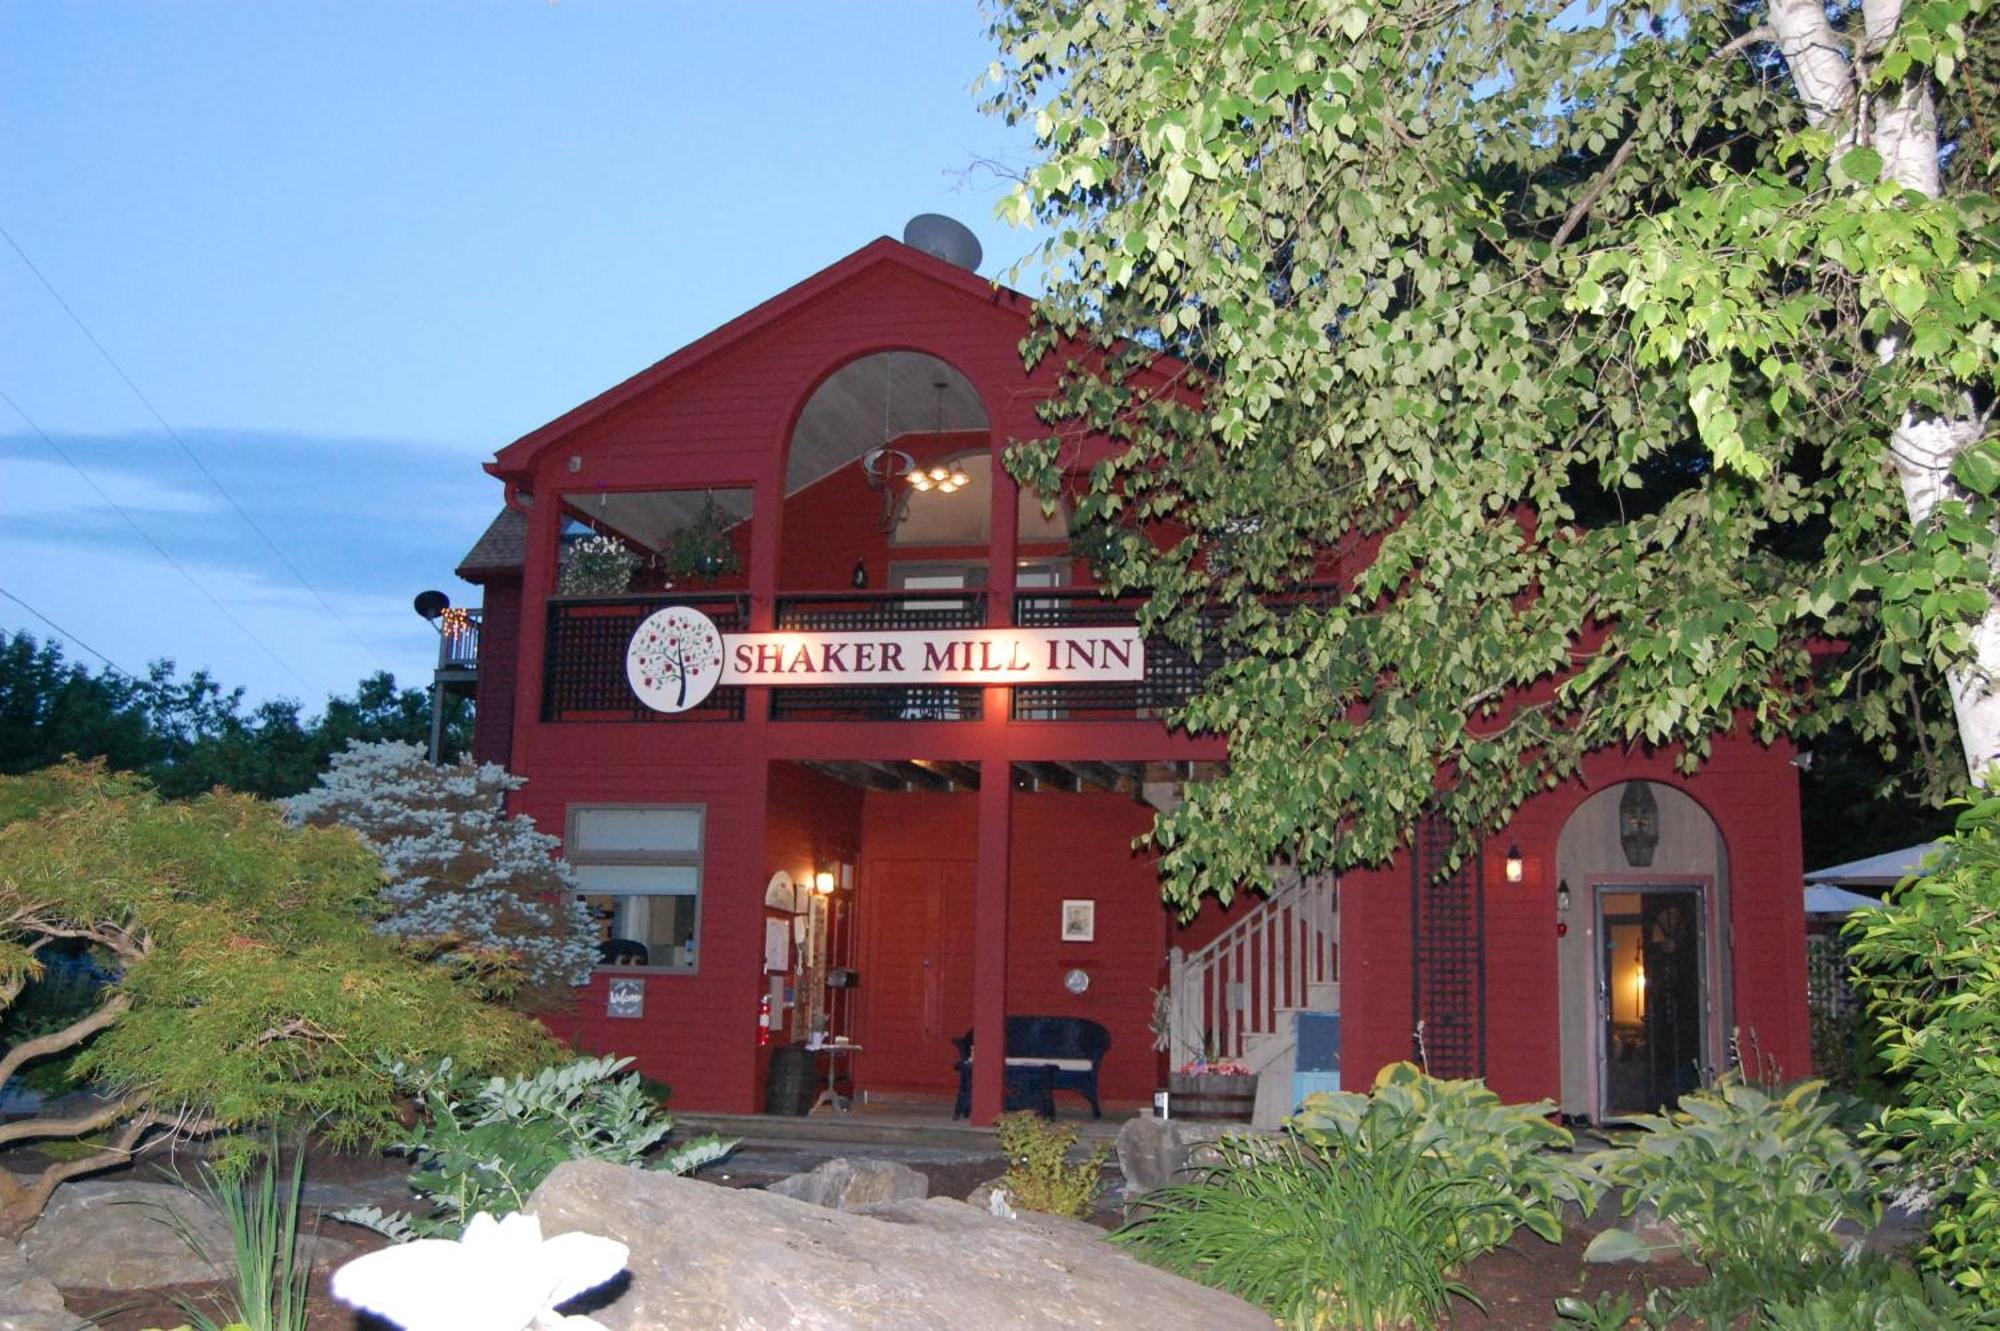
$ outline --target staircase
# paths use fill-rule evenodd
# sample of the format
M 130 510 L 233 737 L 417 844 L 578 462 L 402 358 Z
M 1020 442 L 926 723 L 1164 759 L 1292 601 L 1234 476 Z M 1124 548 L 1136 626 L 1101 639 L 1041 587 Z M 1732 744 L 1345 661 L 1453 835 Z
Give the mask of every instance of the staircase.
M 1240 1061 L 1260 1076 L 1255 1125 L 1273 1126 L 1292 1109 L 1291 1099 L 1296 1013 L 1338 1011 L 1338 888 L 1332 875 L 1293 876 L 1289 882 L 1206 945 L 1188 954 L 1173 948 L 1169 960 L 1169 1058 L 1174 1068 L 1206 1052 L 1214 1059 Z

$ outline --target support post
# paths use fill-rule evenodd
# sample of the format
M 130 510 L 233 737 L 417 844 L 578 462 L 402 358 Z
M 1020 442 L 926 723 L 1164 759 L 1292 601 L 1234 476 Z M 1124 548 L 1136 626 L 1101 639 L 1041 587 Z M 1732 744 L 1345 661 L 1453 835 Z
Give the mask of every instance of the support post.
M 982 1125 L 992 1123 L 1004 1106 L 1004 1081 L 1009 855 L 1012 784 L 1005 756 L 982 763 L 978 801 L 977 855 L 973 897 L 974 1048 L 971 1121 Z

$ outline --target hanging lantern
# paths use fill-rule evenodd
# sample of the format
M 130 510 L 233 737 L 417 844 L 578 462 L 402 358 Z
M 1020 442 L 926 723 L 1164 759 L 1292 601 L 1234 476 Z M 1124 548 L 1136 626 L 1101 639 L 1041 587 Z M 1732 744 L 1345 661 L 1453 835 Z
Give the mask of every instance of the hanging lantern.
M 1635 781 L 1627 784 L 1619 805 L 1619 840 L 1628 865 L 1635 867 L 1650 867 L 1659 839 L 1659 818 L 1658 805 L 1647 781 Z

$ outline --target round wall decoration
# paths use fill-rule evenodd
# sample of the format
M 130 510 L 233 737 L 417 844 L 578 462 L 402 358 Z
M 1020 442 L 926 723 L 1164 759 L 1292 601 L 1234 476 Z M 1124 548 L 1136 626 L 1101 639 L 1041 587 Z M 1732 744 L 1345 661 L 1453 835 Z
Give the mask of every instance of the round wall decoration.
M 673 714 L 694 708 L 710 694 L 720 676 L 723 658 L 721 633 L 707 616 L 690 607 L 672 606 L 654 613 L 641 623 L 628 645 L 626 668 L 630 687 L 639 700 L 651 709 Z
M 1073 994 L 1082 994 L 1090 987 L 1090 978 L 1087 972 L 1080 968 L 1072 968 L 1066 972 L 1063 983 L 1066 990 Z

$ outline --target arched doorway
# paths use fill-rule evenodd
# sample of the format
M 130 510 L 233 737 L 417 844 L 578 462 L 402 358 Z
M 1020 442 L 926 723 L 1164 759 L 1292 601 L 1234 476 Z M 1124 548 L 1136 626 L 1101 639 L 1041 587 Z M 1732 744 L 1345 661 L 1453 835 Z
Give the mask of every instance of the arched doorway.
M 1662 781 L 1634 781 L 1611 786 L 1587 799 L 1565 823 L 1558 847 L 1563 1110 L 1602 1123 L 1660 1110 L 1712 1077 L 1727 1060 L 1729 991 L 1724 922 L 1728 919 L 1729 872 L 1727 847 L 1711 815 L 1686 793 Z

